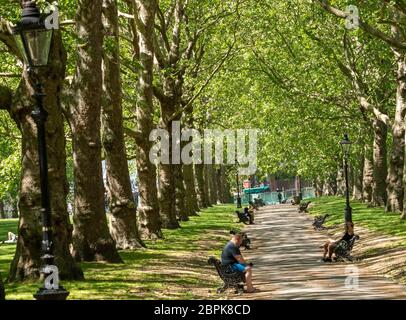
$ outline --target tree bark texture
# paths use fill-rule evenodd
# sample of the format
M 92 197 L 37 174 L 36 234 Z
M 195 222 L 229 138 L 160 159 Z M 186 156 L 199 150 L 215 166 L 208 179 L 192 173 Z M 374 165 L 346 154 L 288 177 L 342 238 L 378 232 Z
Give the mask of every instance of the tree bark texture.
M 363 199 L 363 192 L 362 188 L 363 182 L 363 177 L 364 161 L 364 157 L 363 155 L 361 160 L 360 158 L 360 163 L 359 167 L 353 167 L 353 199 L 356 200 L 362 201 Z
M 136 206 L 132 191 L 123 131 L 122 98 L 121 94 L 122 90 L 120 68 L 120 50 L 117 0 L 103 0 L 103 22 L 105 35 L 104 40 L 105 45 L 103 52 L 103 92 L 102 115 L 102 143 L 104 151 L 106 164 L 106 186 L 110 212 L 109 219 L 110 233 L 114 240 L 118 249 L 136 249 L 144 246 L 138 235 Z
M 195 216 L 199 209 L 196 191 L 195 184 L 195 179 L 193 167 L 193 164 L 184 164 L 183 167 L 183 173 L 185 193 L 186 203 L 185 202 L 186 211 L 188 216 Z
M 154 35 L 155 15 L 158 3 L 154 0 L 135 0 L 132 4 L 136 6 L 135 13 L 137 17 L 136 24 L 133 29 L 134 36 L 138 39 L 138 46 L 135 45 L 139 61 L 142 67 L 139 72 L 138 91 L 138 102 L 136 108 L 137 129 L 138 133 L 136 141 L 137 151 L 137 156 L 136 161 L 138 177 L 138 187 L 140 198 L 140 202 L 138 206 L 138 222 L 141 239 L 155 239 L 164 237 L 161 230 L 162 225 L 160 215 L 158 199 L 157 180 L 157 173 L 156 166 L 149 160 L 149 152 L 153 144 L 149 140 L 149 134 L 154 129 L 154 125 L 152 117 L 154 108 L 153 101 L 153 76 L 154 48 L 153 39 Z
M 373 176 L 374 180 L 373 187 L 373 197 L 372 201 L 373 205 L 378 206 L 385 206 L 387 201 L 386 184 L 386 179 L 388 174 L 387 163 L 387 146 L 386 142 L 387 138 L 387 125 L 379 120 L 374 120 L 374 136 L 373 159 Z
M 196 192 L 199 209 L 202 209 L 207 208 L 208 204 L 206 190 L 205 186 L 205 182 L 204 165 L 202 164 L 195 164 L 194 166 L 195 178 Z
M 86 0 L 79 0 L 75 19 L 78 37 L 78 48 L 75 74 L 72 86 L 71 100 L 69 104 L 68 117 L 72 133 L 75 189 L 73 247 L 73 255 L 77 261 L 104 261 L 114 263 L 122 262 L 116 248 L 116 244 L 109 232 L 104 205 L 104 189 L 101 158 L 101 131 L 102 61 L 103 35 L 102 12 L 102 1 Z
M 372 149 L 370 145 L 366 145 L 365 148 L 364 162 L 363 177 L 363 198 L 364 202 L 369 203 L 373 202 L 372 201 L 373 183 L 374 179 L 373 174 L 373 160 Z
M 387 198 L 386 210 L 390 212 L 403 212 L 404 191 L 403 176 L 404 171 L 405 145 L 405 130 L 404 121 L 406 114 L 406 81 L 405 77 L 406 73 L 406 56 L 404 53 L 395 51 L 395 56 L 397 60 L 397 90 L 396 105 L 395 120 L 392 129 L 392 147 L 389 159 L 389 165 L 387 181 Z
M 0 219 L 4 219 L 6 218 L 5 211 L 4 201 L 0 199 Z

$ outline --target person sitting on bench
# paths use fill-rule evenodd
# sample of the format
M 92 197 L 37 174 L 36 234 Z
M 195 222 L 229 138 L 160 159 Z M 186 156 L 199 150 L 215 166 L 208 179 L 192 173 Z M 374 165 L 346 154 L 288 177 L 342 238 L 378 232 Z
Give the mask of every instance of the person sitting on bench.
M 250 205 L 250 208 L 244 208 L 244 215 L 245 215 L 249 218 L 250 224 L 254 224 L 254 211 Z
M 249 205 L 251 209 L 252 206 L 253 209 L 258 210 L 259 208 L 259 206 L 251 201 L 249 201 Z
M 226 267 L 230 267 L 232 271 L 236 272 L 240 272 L 245 274 L 246 284 L 247 288 L 246 293 L 250 293 L 257 292 L 259 289 L 254 288 L 252 282 L 252 272 L 253 264 L 246 261 L 243 257 L 239 249 L 242 243 L 243 238 L 241 233 L 235 233 L 230 241 L 224 246 L 221 256 L 221 264 Z
M 332 257 L 336 247 L 340 241 L 346 241 L 348 244 L 354 235 L 354 226 L 353 222 L 347 222 L 347 226 L 346 231 L 343 237 L 339 240 L 338 241 L 330 239 L 326 241 L 324 245 L 320 248 L 324 248 L 323 259 L 321 259 L 325 262 L 332 262 Z M 326 258 L 327 253 L 328 257 Z
M 1 242 L 4 244 L 10 244 L 17 243 L 17 241 L 18 237 L 13 233 L 12 232 L 8 232 L 8 240 L 4 241 Z
M 252 215 L 253 220 L 254 222 L 254 214 L 258 208 L 252 205 L 250 205 L 248 210 L 251 215 Z

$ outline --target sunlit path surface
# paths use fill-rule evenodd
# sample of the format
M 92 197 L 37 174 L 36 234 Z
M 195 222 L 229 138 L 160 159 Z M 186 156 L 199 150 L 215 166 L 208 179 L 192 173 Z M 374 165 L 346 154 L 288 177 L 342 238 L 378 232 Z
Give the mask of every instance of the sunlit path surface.
M 314 231 L 312 227 L 312 218 L 305 214 L 299 214 L 296 207 L 289 205 L 263 207 L 256 215 L 256 224 L 245 228 L 253 242 L 253 251 L 242 251 L 245 256 L 255 264 L 254 275 L 254 285 L 262 291 L 254 294 L 246 294 L 239 296 L 230 296 L 230 298 L 241 299 L 406 299 L 406 287 L 395 283 L 388 279 L 373 274 L 363 266 L 359 266 L 359 274 L 358 289 L 346 286 L 346 279 L 350 274 L 353 264 L 319 262 L 322 255 L 320 247 L 326 238 L 325 233 Z

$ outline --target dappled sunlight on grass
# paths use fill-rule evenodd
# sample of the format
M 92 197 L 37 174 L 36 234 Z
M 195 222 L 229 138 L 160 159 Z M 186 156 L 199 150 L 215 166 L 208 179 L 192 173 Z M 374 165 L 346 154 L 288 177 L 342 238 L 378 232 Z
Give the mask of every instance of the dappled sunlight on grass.
M 235 210 L 233 205 L 221 205 L 204 210 L 199 217 L 191 217 L 190 221 L 182 223 L 182 228 L 175 230 L 164 230 L 164 240 L 146 241 L 147 249 L 132 251 L 121 251 L 120 255 L 125 263 L 121 264 L 91 263 L 81 263 L 85 275 L 86 281 L 62 281 L 63 286 L 71 293 L 68 299 L 198 299 L 217 298 L 216 294 L 209 294 L 208 290 L 215 291 L 219 284 L 219 279 L 214 269 L 207 264 L 208 257 L 212 255 L 218 256 L 225 243 L 229 238 L 229 230 L 234 229 L 238 230 L 242 227 L 236 223 Z M 32 282 L 20 284 L 6 284 L 7 299 L 33 299 L 33 295 L 41 284 Z M 15 250 L 15 245 L 0 245 L 0 273 L 5 278 Z M 5 234 L 17 225 L 17 221 L 0 220 L 0 234 Z
M 0 220 L 0 241 L 7 240 L 8 232 L 12 232 L 17 235 L 18 219 L 8 219 L 6 220 Z

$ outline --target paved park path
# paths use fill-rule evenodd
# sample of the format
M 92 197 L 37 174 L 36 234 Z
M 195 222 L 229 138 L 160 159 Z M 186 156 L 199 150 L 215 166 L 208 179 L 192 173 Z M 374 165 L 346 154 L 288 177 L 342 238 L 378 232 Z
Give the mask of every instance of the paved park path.
M 327 237 L 326 232 L 314 231 L 311 225 L 313 220 L 309 215 L 297 213 L 297 206 L 285 205 L 263 207 L 257 212 L 254 225 L 247 226 L 246 230 L 252 240 L 253 250 L 241 252 L 255 264 L 254 271 L 254 285 L 262 291 L 254 294 L 246 294 L 239 296 L 230 296 L 230 298 L 241 299 L 406 299 L 406 286 L 399 285 L 389 279 L 377 275 L 360 265 L 359 270 L 359 285 L 357 289 L 346 288 L 345 282 L 354 264 L 348 263 L 328 263 L 320 262 L 323 253 L 319 247 Z

